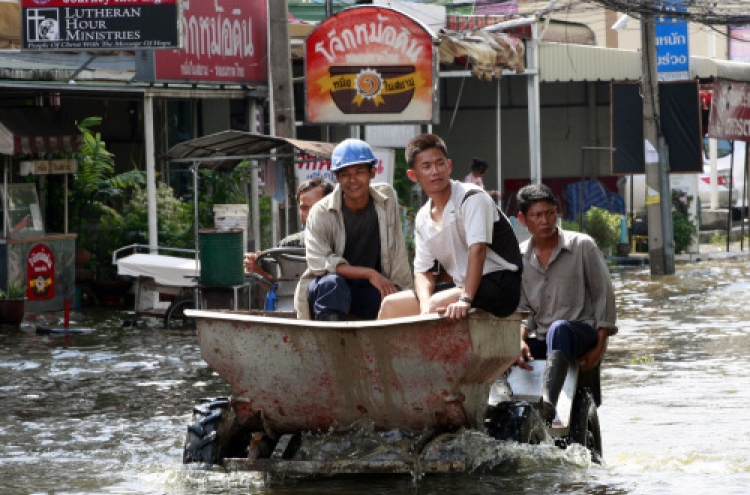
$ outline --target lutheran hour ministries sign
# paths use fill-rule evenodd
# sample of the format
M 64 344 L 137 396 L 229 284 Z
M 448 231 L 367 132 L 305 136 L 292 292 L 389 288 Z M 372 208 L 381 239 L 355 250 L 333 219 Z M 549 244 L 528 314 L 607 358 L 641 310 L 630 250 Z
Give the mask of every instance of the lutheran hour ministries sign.
M 180 46 L 178 22 L 180 4 L 178 0 L 22 0 L 22 48 L 29 50 L 106 50 L 176 48 Z
M 422 123 L 438 121 L 435 85 L 437 67 L 435 45 L 437 41 L 428 28 L 414 19 L 394 9 L 383 7 L 360 6 L 348 8 L 321 22 L 306 40 L 305 74 L 306 78 L 306 119 L 309 123 L 326 124 L 352 124 L 406 122 Z

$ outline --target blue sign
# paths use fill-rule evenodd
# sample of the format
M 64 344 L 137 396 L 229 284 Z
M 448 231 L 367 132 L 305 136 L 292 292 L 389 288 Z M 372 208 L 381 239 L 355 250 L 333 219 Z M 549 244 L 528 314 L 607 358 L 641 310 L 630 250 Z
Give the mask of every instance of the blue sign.
M 655 19 L 657 56 L 657 70 L 659 73 L 674 72 L 684 72 L 687 79 L 689 72 L 688 25 L 688 23 L 678 19 L 665 16 L 660 16 Z M 684 6 L 680 5 L 675 5 L 667 9 L 677 12 L 684 11 Z

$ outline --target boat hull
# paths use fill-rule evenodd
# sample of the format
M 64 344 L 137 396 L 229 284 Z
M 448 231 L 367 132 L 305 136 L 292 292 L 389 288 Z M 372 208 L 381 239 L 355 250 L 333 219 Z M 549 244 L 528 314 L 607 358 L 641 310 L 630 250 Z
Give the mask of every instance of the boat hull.
M 501 319 L 480 311 L 473 312 L 468 318 L 454 323 L 435 315 L 374 321 L 340 322 L 319 322 L 254 315 L 233 312 L 185 311 L 195 319 L 203 359 L 233 388 L 232 407 L 241 426 L 275 435 L 307 431 L 343 429 L 360 420 L 370 420 L 377 429 L 450 430 L 464 426 L 475 427 L 482 424 L 492 383 L 515 362 L 520 352 L 520 314 Z

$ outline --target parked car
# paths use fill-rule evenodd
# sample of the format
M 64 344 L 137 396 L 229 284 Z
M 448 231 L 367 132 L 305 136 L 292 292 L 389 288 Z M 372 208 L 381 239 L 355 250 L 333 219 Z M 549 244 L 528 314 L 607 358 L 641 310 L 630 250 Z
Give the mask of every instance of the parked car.
M 730 173 L 733 178 L 731 190 L 731 206 L 737 206 L 740 202 L 740 197 L 743 191 L 745 147 L 745 142 L 736 141 L 734 144 L 734 153 L 722 157 L 717 159 L 717 181 L 718 203 L 718 208 L 728 208 L 730 205 Z M 699 185 L 698 189 L 700 202 L 702 208 L 710 208 L 711 204 L 711 168 L 710 161 L 704 157 L 704 171 L 699 177 Z M 732 159 L 735 164 L 732 169 Z

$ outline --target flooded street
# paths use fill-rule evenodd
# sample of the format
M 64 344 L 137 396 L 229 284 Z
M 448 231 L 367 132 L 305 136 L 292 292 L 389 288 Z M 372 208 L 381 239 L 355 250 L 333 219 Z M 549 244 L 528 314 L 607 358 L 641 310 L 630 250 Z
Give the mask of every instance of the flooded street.
M 91 335 L 38 335 L 33 328 L 0 328 L 0 395 L 4 411 L 0 423 L 0 494 L 6 495 L 288 494 L 543 494 L 640 495 L 746 494 L 750 483 L 750 353 L 750 275 L 747 258 L 680 263 L 674 276 L 652 278 L 647 267 L 616 268 L 613 272 L 619 309 L 620 334 L 611 339 L 602 377 L 604 402 L 599 411 L 604 445 L 604 466 L 590 465 L 586 452 L 576 446 L 564 451 L 551 445 L 531 446 L 486 441 L 466 436 L 479 468 L 472 474 L 456 476 L 429 476 L 415 481 L 409 476 L 366 476 L 331 479 L 266 479 L 246 473 L 187 471 L 182 466 L 182 445 L 195 398 L 228 395 L 227 386 L 203 362 L 193 333 L 145 326 L 122 328 L 128 312 L 91 309 L 72 315 L 73 324 L 97 328 Z

